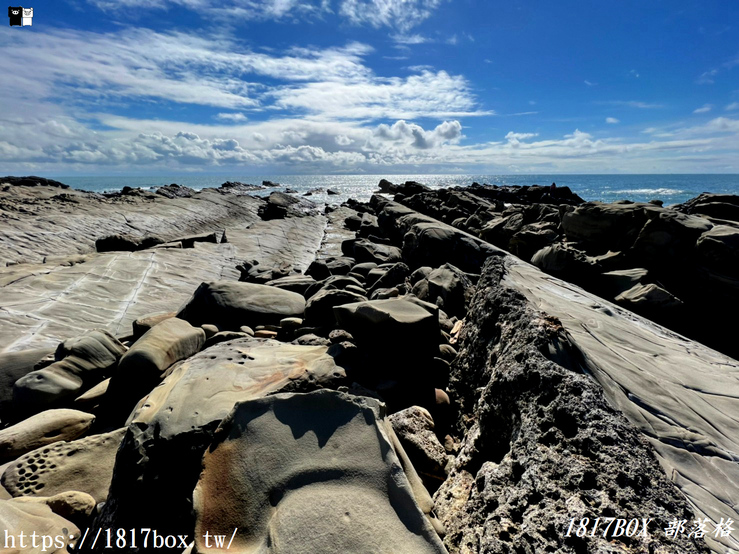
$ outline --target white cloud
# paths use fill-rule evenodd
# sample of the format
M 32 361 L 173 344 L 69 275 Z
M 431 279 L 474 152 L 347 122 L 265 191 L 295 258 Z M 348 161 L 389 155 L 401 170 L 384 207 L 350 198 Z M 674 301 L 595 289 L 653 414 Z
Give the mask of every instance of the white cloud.
M 590 87 L 598 85 L 596 84 L 598 83 L 591 82 L 587 80 L 585 80 L 584 83 L 585 84 Z
M 446 121 L 439 125 L 431 131 L 427 131 L 417 124 L 409 123 L 403 120 L 398 120 L 391 126 L 384 124 L 379 125 L 375 131 L 374 136 L 382 141 L 388 141 L 407 144 L 417 149 L 427 150 L 441 145 L 447 143 L 457 143 L 462 137 L 462 125 L 457 121 Z
M 645 102 L 641 101 L 629 101 L 618 100 L 614 101 L 599 101 L 594 103 L 599 104 L 628 107 L 642 109 L 658 109 L 666 107 L 662 104 Z
M 342 0 L 338 12 L 354 24 L 368 24 L 374 27 L 384 26 L 397 28 L 402 31 L 407 31 L 431 16 L 434 11 L 440 6 L 442 0 Z
M 739 110 L 739 102 L 733 102 L 729 104 L 725 107 L 726 112 L 727 111 L 732 111 Z
M 215 118 L 222 121 L 245 122 L 248 118 L 242 113 L 218 113 Z
M 612 117 L 607 117 L 605 121 L 608 124 L 616 124 L 620 123 L 620 120 L 616 118 Z
M 693 111 L 694 114 L 698 114 L 707 113 L 711 111 L 713 107 L 711 104 L 704 104 L 702 107 L 698 108 Z
M 458 38 L 456 34 L 453 35 L 445 40 L 445 43 L 451 45 L 456 45 L 458 42 Z
M 391 37 L 395 43 L 403 46 L 410 45 L 414 45 L 423 44 L 429 42 L 429 39 L 419 34 L 414 34 L 410 35 L 404 34 L 395 34 L 391 36 Z
M 532 138 L 538 136 L 538 133 L 524 133 L 508 132 L 505 137 L 509 142 L 525 140 L 525 139 Z
M 718 69 L 714 69 L 707 71 L 700 75 L 696 81 L 697 84 L 712 84 L 715 82 L 714 77 L 719 73 Z

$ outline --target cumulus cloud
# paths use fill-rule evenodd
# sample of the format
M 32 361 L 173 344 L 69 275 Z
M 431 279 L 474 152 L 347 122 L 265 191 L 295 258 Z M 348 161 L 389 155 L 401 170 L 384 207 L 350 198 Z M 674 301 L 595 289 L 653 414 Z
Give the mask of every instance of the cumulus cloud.
M 462 137 L 462 127 L 459 121 L 445 121 L 432 130 L 427 131 L 417 124 L 407 122 L 403 120 L 398 120 L 391 126 L 384 124 L 379 125 L 375 132 L 375 136 L 383 141 L 389 141 L 411 145 L 413 148 L 425 150 L 434 148 L 446 143 L 457 143 Z
M 729 104 L 725 107 L 726 112 L 727 111 L 732 111 L 739 110 L 739 102 L 733 102 Z
M 616 124 L 620 123 L 620 120 L 616 118 L 612 117 L 607 117 L 605 121 L 606 123 L 611 124 Z
M 242 122 L 248 119 L 243 113 L 219 113 L 216 115 L 216 119 L 223 121 Z

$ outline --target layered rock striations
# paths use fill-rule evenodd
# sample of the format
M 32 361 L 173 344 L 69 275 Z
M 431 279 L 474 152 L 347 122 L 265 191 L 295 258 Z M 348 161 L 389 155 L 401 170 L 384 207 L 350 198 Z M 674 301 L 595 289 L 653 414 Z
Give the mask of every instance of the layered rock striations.
M 733 274 L 732 198 L 703 196 L 673 210 L 650 204 L 588 204 L 564 187 L 473 187 L 434 191 L 419 183 L 379 183 L 385 195 L 316 213 L 315 206 L 277 191 L 266 201 L 248 197 L 249 185 L 229 183 L 216 191 L 197 192 L 170 184 L 156 192 L 129 190 L 107 197 L 74 191 L 56 199 L 34 179 L 7 184 L 5 209 L 29 220 L 55 204 L 97 206 L 98 213 L 127 206 L 142 225 L 134 233 L 111 222 L 96 251 L 71 259 L 10 266 L 0 271 L 0 386 L 0 519 L 25 531 L 89 529 L 92 536 L 110 529 L 156 529 L 161 543 L 124 539 L 126 552 L 207 552 L 218 547 L 240 552 L 610 552 L 657 553 L 738 552 L 739 547 L 724 524 L 737 519 L 738 362 L 625 309 L 679 322 L 695 303 L 679 284 L 721 276 L 725 292 Z M 701 271 L 668 279 L 654 279 L 681 256 L 700 262 Z M 184 207 L 222 196 L 190 223 L 168 224 Z M 29 254 L 53 244 L 43 233 L 20 245 Z M 66 233 L 84 233 L 89 221 L 60 218 Z M 84 549 L 107 552 L 105 541 Z M 705 533 L 695 533 L 694 522 L 703 522 Z M 553 274 L 584 284 L 590 292 Z M 89 236 L 76 247 L 90 248 Z

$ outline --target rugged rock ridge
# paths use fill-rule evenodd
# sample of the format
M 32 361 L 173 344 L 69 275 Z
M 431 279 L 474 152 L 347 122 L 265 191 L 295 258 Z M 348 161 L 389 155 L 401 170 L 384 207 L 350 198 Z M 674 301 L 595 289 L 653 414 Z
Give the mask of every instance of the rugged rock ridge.
M 706 552 L 732 552 L 732 537 L 668 537 L 663 530 L 674 520 L 735 518 L 737 428 L 736 362 L 537 269 L 487 241 L 513 230 L 522 249 L 545 249 L 585 204 L 568 190 L 545 187 L 499 189 L 475 186 L 463 191 L 432 191 L 416 182 L 380 184 L 407 206 L 376 195 L 369 204 L 350 202 L 321 216 L 281 192 L 261 205 L 260 218 L 157 246 L 132 238 L 133 251 L 90 254 L 83 264 L 55 266 L 46 279 L 25 263 L 0 275 L 4 289 L 16 293 L 15 315 L 9 321 L 15 349 L 44 335 L 18 325 L 20 313 L 44 325 L 57 300 L 39 293 L 51 283 L 111 262 L 108 277 L 121 275 L 135 260 L 148 256 L 155 278 L 135 277 L 110 288 L 110 296 L 141 309 L 157 305 L 123 331 L 119 315 L 115 333 L 50 330 L 66 340 L 51 358 L 46 349 L 0 355 L 0 379 L 16 386 L 11 397 L 0 395 L 4 414 L 38 414 L 0 431 L 9 463 L 0 469 L 0 520 L 20 517 L 8 494 L 41 504 L 84 529 L 151 529 L 189 542 L 186 553 L 209 551 L 205 530 L 225 536 L 237 526 L 236 548 L 299 552 Z M 144 219 L 164 205 L 194 200 L 192 191 L 170 186 L 153 201 L 145 191 L 126 191 L 115 198 L 136 203 Z M 640 524 L 631 533 L 579 533 L 581 518 L 618 517 Z M 145 547 L 140 542 L 126 551 L 183 552 L 181 541 Z M 628 229 L 651 208 L 619 211 L 616 220 Z M 529 203 L 488 227 L 510 200 Z M 607 276 L 618 283 L 638 279 L 643 267 Z M 106 320 L 102 307 L 85 298 L 83 311 Z M 39 294 L 45 306 L 18 308 Z M 241 186 L 230 186 L 216 194 L 234 195 Z M 37 528 L 60 523 L 47 517 Z M 601 241 L 612 240 L 605 225 Z M 426 215 L 411 207 L 423 203 Z
M 547 272 L 575 284 L 736 358 L 739 352 L 732 327 L 725 324 L 723 313 L 739 310 L 739 196 L 704 194 L 680 206 L 662 207 L 660 203 L 637 203 L 626 201 L 612 203 L 584 202 L 565 187 L 495 187 L 474 185 L 470 187 L 434 191 L 399 187 L 396 199 L 408 207 L 466 231 L 504 249 Z
M 451 552 L 703 552 L 706 545 L 685 536 L 666 540 L 663 530 L 673 518 L 693 520 L 690 506 L 661 469 L 648 443 L 607 400 L 601 387 L 580 368 L 581 352 L 573 345 L 565 328 L 552 316 L 537 311 L 507 278 L 507 258 L 493 255 L 485 265 L 459 343 L 459 354 L 452 366 L 450 392 L 460 403 L 459 433 L 464 439 L 450 475 L 435 495 L 437 513 L 449 532 L 445 542 Z M 573 518 L 576 528 L 583 517 L 594 523 L 597 517 L 651 518 L 646 537 L 615 537 L 566 535 Z

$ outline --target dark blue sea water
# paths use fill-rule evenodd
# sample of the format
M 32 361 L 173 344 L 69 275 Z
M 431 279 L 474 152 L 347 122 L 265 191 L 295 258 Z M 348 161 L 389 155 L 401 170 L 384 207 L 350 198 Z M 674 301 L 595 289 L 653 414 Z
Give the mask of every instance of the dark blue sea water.
M 317 188 L 330 188 L 338 192 L 339 196 L 329 196 L 324 193 L 315 194 L 310 198 L 317 202 L 340 202 L 350 197 L 364 201 L 368 200 L 382 178 L 398 184 L 412 179 L 432 187 L 466 186 L 474 182 L 501 185 L 550 185 L 554 182 L 559 186 L 568 186 L 584 199 L 608 202 L 624 199 L 638 201 L 661 200 L 667 205 L 683 202 L 703 192 L 730 194 L 739 194 L 739 174 L 635 175 L 421 175 L 379 175 L 272 175 L 256 176 L 222 175 L 194 175 L 105 177 L 55 176 L 51 177 L 76 188 L 101 192 L 119 190 L 125 186 L 149 188 L 175 183 L 195 189 L 220 186 L 224 181 L 238 181 L 246 183 L 259 184 L 265 179 L 296 190 L 298 194 Z M 274 189 L 254 193 L 267 194 Z

